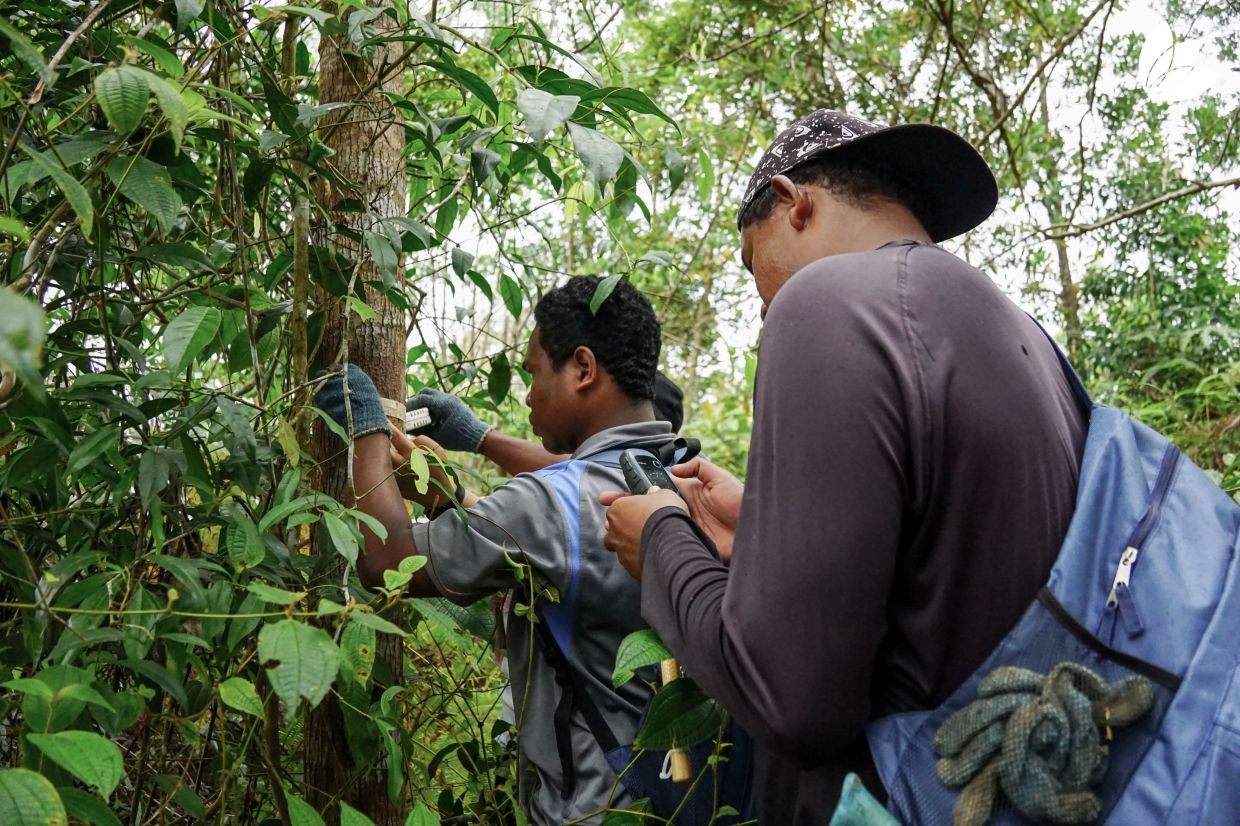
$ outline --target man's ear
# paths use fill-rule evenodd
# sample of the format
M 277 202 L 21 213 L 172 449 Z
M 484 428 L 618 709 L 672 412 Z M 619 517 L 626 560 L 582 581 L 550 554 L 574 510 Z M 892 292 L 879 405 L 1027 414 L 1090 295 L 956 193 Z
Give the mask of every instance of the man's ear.
M 578 346 L 574 351 L 570 367 L 575 371 L 576 389 L 580 392 L 594 386 L 600 378 L 599 373 L 600 367 L 592 350 L 585 346 Z
M 805 229 L 811 219 L 814 209 L 814 202 L 808 188 L 799 186 L 785 175 L 776 175 L 769 184 L 777 197 L 780 204 L 788 208 L 788 219 L 793 228 L 798 231 Z

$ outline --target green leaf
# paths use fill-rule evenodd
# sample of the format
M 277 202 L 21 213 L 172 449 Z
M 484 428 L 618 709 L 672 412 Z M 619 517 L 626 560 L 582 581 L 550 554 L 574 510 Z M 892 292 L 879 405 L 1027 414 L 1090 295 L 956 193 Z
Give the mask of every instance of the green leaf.
M 371 676 L 376 655 L 376 632 L 374 628 L 351 620 L 341 633 L 340 650 L 341 654 L 340 665 L 341 676 L 362 686 L 368 684 Z
M 451 253 L 451 264 L 454 271 L 458 277 L 462 277 L 469 271 L 472 266 L 475 256 L 459 247 L 455 247 Z
M 8 826 L 67 826 L 68 820 L 63 804 L 54 786 L 45 777 L 30 770 L 10 768 L 0 770 L 0 822 Z
M 149 512 L 153 503 L 168 484 L 171 467 L 168 456 L 164 449 L 148 447 L 139 460 L 138 491 L 144 508 Z
M 296 604 L 308 595 L 304 592 L 290 592 L 270 586 L 258 581 L 252 581 L 246 585 L 246 590 L 253 594 L 265 602 L 272 604 L 288 606 Z
M 125 197 L 146 211 L 155 218 L 163 235 L 170 231 L 181 208 L 181 199 L 172 186 L 171 178 L 167 168 L 142 157 L 119 156 L 107 165 L 107 175 Z
M 590 310 L 592 314 L 597 314 L 598 310 L 611 294 L 614 290 L 620 279 L 624 277 L 624 273 L 616 273 L 608 276 L 599 282 L 591 299 L 590 306 Z
M 7 19 L 0 18 L 0 32 L 9 40 L 14 54 L 23 62 L 36 73 L 45 86 L 51 87 L 56 81 L 56 74 L 47 64 L 38 48 L 27 38 L 9 23 Z
M 286 799 L 291 826 L 325 826 L 324 822 L 317 812 L 307 803 L 295 794 L 286 785 Z
M 169 122 L 169 128 L 172 135 L 175 147 L 179 150 L 189 119 L 188 109 L 179 89 L 163 78 L 148 71 L 139 69 L 145 76 L 150 90 L 154 95 L 162 112 Z
M 527 130 L 536 142 L 542 142 L 548 134 L 563 125 L 571 117 L 580 101 L 579 96 L 569 95 L 553 95 L 540 89 L 528 88 L 519 93 L 516 100 L 517 107 L 525 117 Z
M 377 312 L 362 300 L 353 295 L 346 295 L 345 299 L 349 307 L 362 322 L 366 322 L 372 320 L 377 317 Z
M 375 266 L 380 272 L 381 280 L 385 287 L 389 289 L 395 286 L 397 271 L 399 263 L 399 252 L 385 236 L 377 233 L 367 231 L 363 233 L 367 249 Z
M 650 702 L 647 717 L 634 741 L 635 748 L 663 751 L 688 748 L 717 734 L 726 718 L 726 713 L 719 704 L 704 694 L 692 679 L 683 677 L 660 687 Z
M 84 235 L 88 237 L 92 234 L 93 220 L 93 204 L 89 192 L 65 168 L 21 143 L 22 150 L 30 156 L 32 164 L 39 170 L 50 177 L 65 196 L 78 218 Z
M 506 307 L 514 318 L 520 317 L 523 300 L 523 295 L 519 285 L 510 275 L 502 274 L 499 281 L 499 291 Z
M 259 660 L 267 669 L 267 675 L 273 689 L 286 705 L 286 716 L 290 718 L 295 714 L 299 698 L 305 698 L 313 708 L 325 697 L 336 676 L 339 658 L 339 652 L 331 637 L 323 630 L 291 619 L 264 626 L 259 634 L 258 643 Z
M 225 547 L 230 559 L 241 569 L 251 568 L 261 563 L 265 556 L 266 550 L 260 536 L 260 529 L 256 527 L 244 509 L 234 503 L 229 503 L 223 508 L 229 517 L 229 526 Z
M 177 12 L 177 30 L 184 30 L 188 24 L 200 15 L 204 10 L 206 5 L 205 0 L 175 0 L 175 4 Z
M 499 115 L 499 102 L 491 86 L 476 74 L 452 64 L 441 62 L 430 62 L 428 65 L 457 80 L 463 90 L 467 90 L 480 100 L 495 114 Z
M 289 421 L 282 417 L 278 419 L 277 440 L 288 461 L 291 468 L 297 469 L 301 458 L 301 451 L 297 439 L 296 430 Z
M 46 333 L 46 325 L 42 309 L 35 303 L 6 289 L 0 289 L 0 365 L 11 369 L 26 386 L 32 388 L 37 395 L 43 396 L 43 381 L 38 369 Z
M 622 641 L 617 652 L 613 676 L 613 686 L 618 688 L 631 680 L 636 669 L 658 664 L 672 656 L 671 652 L 667 649 L 652 630 L 644 629 L 629 634 Z
M 635 263 L 649 263 L 658 266 L 670 268 L 675 268 L 675 259 L 671 253 L 661 250 L 651 250 L 636 259 Z
M 182 706 L 188 704 L 188 698 L 184 686 L 164 667 L 156 663 L 146 660 L 130 660 L 121 661 L 120 664 L 137 674 L 146 678 L 157 685 Z
M 120 748 L 110 740 L 96 733 L 84 731 L 65 731 L 52 734 L 29 734 L 28 739 L 45 755 L 84 783 L 96 789 L 105 800 L 112 794 L 124 773 L 123 757 Z
M 624 158 L 624 152 L 621 146 L 608 136 L 599 131 L 568 122 L 568 128 L 575 148 L 584 165 L 595 182 L 600 186 L 615 176 Z
M 713 165 L 709 153 L 702 146 L 698 151 L 697 155 L 699 163 L 699 174 L 697 179 L 699 199 L 704 206 L 709 206 L 711 194 L 714 187 L 714 174 Z
M 679 187 L 686 176 L 687 168 L 687 161 L 678 149 L 674 146 L 669 144 L 664 150 L 663 159 L 669 175 L 669 192 L 674 193 Z
M 488 379 L 488 393 L 495 404 L 500 405 L 508 395 L 511 385 L 511 366 L 506 353 L 500 353 L 492 360 L 490 372 Z
M 263 715 L 263 705 L 253 684 L 247 679 L 240 677 L 232 677 L 218 685 L 218 691 L 220 699 L 226 706 L 261 719 Z
M 422 803 L 418 803 L 410 813 L 402 826 L 441 826 L 440 820 Z
M 341 809 L 340 826 L 375 826 L 374 822 L 368 817 L 355 809 L 344 802 L 341 802 Z
M 105 802 L 83 790 L 71 787 L 62 786 L 58 790 L 68 815 L 75 820 L 93 826 L 122 826 L 120 819 L 110 810 Z
M 349 562 L 351 566 L 356 567 L 359 550 L 358 540 L 354 532 L 342 519 L 331 513 L 323 513 L 321 519 L 337 551 Z M 414 450 L 415 455 L 421 451 Z
M 14 237 L 23 242 L 28 241 L 30 236 L 29 230 L 23 222 L 19 220 L 6 215 L 0 215 L 0 232 Z
M 66 469 L 71 476 L 75 476 L 85 469 L 109 448 L 115 444 L 120 432 L 117 426 L 109 424 L 104 424 L 77 443 L 71 451 Z
M 95 93 L 99 104 L 112 128 L 123 135 L 135 130 L 145 114 L 150 95 L 146 72 L 133 66 L 122 66 L 108 69 L 99 74 L 95 81 Z
M 200 250 L 187 242 L 174 242 L 170 243 L 159 243 L 146 246 L 138 251 L 134 256 L 147 261 L 155 262 L 168 266 L 182 267 L 191 273 L 208 271 L 215 272 L 216 268 L 209 258 Z
M 427 454 L 416 447 L 411 451 L 408 463 L 414 478 L 415 488 L 419 494 L 425 494 L 429 490 L 430 471 Z
M 371 628 L 378 632 L 404 637 L 408 636 L 408 632 L 391 622 L 374 614 L 362 611 L 358 611 L 353 614 L 353 622 L 357 623 L 365 627 Z
M 168 324 L 163 333 L 163 352 L 171 373 L 177 374 L 184 370 L 214 338 L 218 331 L 222 318 L 220 311 L 216 308 L 195 306 L 185 310 Z

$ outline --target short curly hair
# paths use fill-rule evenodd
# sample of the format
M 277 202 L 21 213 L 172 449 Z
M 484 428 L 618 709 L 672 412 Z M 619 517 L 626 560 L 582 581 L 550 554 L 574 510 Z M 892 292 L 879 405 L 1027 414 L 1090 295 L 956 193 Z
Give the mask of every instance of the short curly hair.
M 587 347 L 624 393 L 635 400 L 653 400 L 655 378 L 661 346 L 661 328 L 650 301 L 623 277 L 595 313 L 590 312 L 590 304 L 602 279 L 595 276 L 577 276 L 546 293 L 533 309 L 541 346 L 557 369 L 570 359 L 578 346 Z
M 854 206 L 861 206 L 874 199 L 893 201 L 907 208 L 920 220 L 925 213 L 923 199 L 917 190 L 888 166 L 849 158 L 820 158 L 811 160 L 784 173 L 793 183 L 820 186 Z M 747 206 L 739 221 L 742 228 L 764 220 L 770 216 L 777 201 L 774 190 L 767 184 Z

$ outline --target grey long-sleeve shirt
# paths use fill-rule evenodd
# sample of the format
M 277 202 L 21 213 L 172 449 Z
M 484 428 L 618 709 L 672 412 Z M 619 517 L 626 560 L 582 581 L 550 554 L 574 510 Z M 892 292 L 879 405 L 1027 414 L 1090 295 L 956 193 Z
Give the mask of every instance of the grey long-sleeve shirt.
M 1017 620 L 1046 579 L 1071 517 L 1086 424 L 1044 334 L 984 274 L 932 245 L 900 241 L 866 253 L 830 257 L 807 266 L 783 287 L 766 317 L 755 391 L 755 413 L 744 500 L 729 570 L 711 556 L 708 541 L 678 509 L 664 509 L 649 520 L 643 538 L 642 614 L 695 678 L 755 736 L 757 797 L 764 826 L 827 822 L 847 771 L 859 771 L 880 796 L 863 734 L 865 721 L 889 712 L 934 707 L 964 681 Z

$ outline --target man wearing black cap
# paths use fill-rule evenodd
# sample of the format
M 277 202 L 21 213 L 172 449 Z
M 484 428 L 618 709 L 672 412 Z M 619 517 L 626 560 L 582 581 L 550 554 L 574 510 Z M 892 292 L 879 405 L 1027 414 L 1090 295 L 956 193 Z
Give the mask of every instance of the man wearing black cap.
M 741 205 L 742 256 L 764 301 L 764 323 L 746 484 L 703 461 L 677 470 L 693 519 L 670 491 L 617 499 L 608 512 L 608 544 L 642 583 L 642 614 L 694 678 L 733 713 L 758 742 L 756 780 L 761 822 L 767 826 L 827 823 L 848 770 L 860 773 L 873 793 L 883 796 L 864 736 L 865 723 L 881 715 L 936 706 L 967 678 L 1017 620 L 1046 579 L 1072 513 L 1086 425 L 1044 333 L 981 272 L 934 245 L 984 222 L 997 202 L 996 184 L 984 161 L 966 141 L 948 130 L 928 125 L 883 126 L 824 109 L 805 117 L 777 137 L 758 165 Z M 728 567 L 709 552 L 712 545 L 732 551 Z

